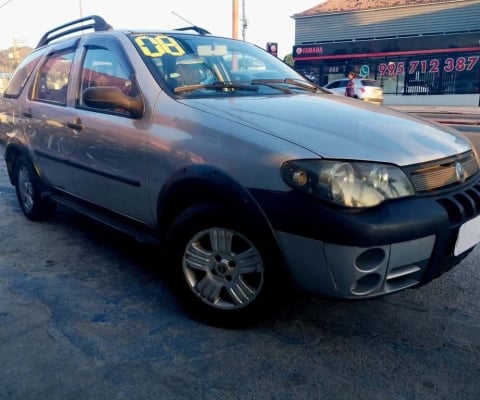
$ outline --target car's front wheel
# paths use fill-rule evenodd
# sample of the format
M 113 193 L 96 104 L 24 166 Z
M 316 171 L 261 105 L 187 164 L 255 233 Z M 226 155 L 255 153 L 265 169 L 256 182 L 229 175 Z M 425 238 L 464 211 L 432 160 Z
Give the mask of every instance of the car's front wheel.
M 33 168 L 31 163 L 27 159 L 22 156 L 19 156 L 15 163 L 14 176 L 17 199 L 24 214 L 29 220 L 39 220 L 49 216 L 52 214 L 55 208 L 55 203 L 48 199 L 42 198 L 39 179 Z
M 186 212 L 175 223 L 171 233 L 169 242 L 170 258 L 177 272 L 178 282 L 192 314 L 210 323 L 225 325 L 249 323 L 263 315 L 271 294 L 269 276 L 270 257 L 264 246 L 263 242 L 247 224 L 215 209 L 211 209 L 198 212 Z

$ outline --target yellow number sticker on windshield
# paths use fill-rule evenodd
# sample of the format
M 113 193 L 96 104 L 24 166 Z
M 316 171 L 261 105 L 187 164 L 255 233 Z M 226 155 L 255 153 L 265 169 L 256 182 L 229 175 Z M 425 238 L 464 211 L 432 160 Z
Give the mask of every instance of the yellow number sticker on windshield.
M 160 35 L 155 37 L 145 36 L 140 36 L 136 38 L 135 37 L 135 41 L 145 55 L 149 57 L 160 57 L 165 54 L 168 54 L 174 56 L 181 56 L 185 54 L 185 52 L 179 43 L 173 38 L 164 35 Z
M 185 54 L 185 52 L 178 42 L 173 38 L 166 36 L 161 35 L 156 37 L 157 42 L 161 43 L 162 48 L 165 50 L 165 53 L 175 56 L 181 56 Z

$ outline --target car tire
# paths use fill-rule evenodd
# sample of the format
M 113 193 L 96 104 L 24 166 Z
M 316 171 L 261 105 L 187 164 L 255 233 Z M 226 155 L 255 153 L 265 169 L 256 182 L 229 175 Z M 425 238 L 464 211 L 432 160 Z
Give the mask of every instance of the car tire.
M 234 217 L 216 206 L 205 206 L 193 207 L 181 214 L 176 220 L 171 228 L 167 243 L 168 258 L 175 277 L 175 283 L 183 304 L 193 317 L 212 325 L 226 327 L 242 327 L 259 321 L 271 307 L 273 293 L 269 276 L 272 258 L 263 241 L 247 223 L 245 218 Z
M 43 219 L 52 215 L 56 207 L 55 203 L 48 199 L 42 198 L 40 181 L 38 175 L 36 174 L 32 165 L 25 157 L 21 156 L 15 161 L 14 174 L 15 186 L 17 198 L 22 211 L 27 218 L 35 221 Z

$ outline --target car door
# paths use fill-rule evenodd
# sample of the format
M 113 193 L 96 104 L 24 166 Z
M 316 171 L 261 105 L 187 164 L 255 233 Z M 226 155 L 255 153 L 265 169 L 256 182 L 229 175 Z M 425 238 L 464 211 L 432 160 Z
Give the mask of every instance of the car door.
M 116 87 L 132 96 L 140 95 L 140 89 L 135 81 L 133 69 L 125 52 L 116 38 L 107 36 L 100 38 L 91 37 L 84 43 L 81 65 L 79 69 L 79 81 L 75 104 L 75 116 L 71 123 L 71 128 L 74 133 L 75 149 L 70 161 L 75 168 L 75 194 L 83 199 L 102 207 L 141 221 L 152 222 L 152 214 L 147 191 L 146 154 L 147 129 L 150 123 L 148 118 L 135 118 L 123 109 L 107 109 L 88 106 L 83 99 L 84 90 L 93 87 L 101 86 Z
M 346 87 L 348 83 L 348 79 L 341 79 L 343 80 L 339 80 L 338 84 L 337 89 L 336 88 L 337 93 L 341 94 L 345 94 L 346 90 Z
M 72 63 L 75 52 L 76 41 L 52 47 L 37 69 L 30 86 L 29 98 L 24 104 L 22 111 L 22 116 L 27 122 L 24 128 L 31 144 L 35 161 L 45 179 L 53 186 L 65 191 L 72 191 L 71 165 L 68 163 L 74 147 L 70 130 L 67 125 L 72 115 L 72 110 L 67 107 L 67 92 L 71 74 Z
M 345 90 L 346 82 L 344 84 L 344 81 L 340 80 L 334 80 L 325 87 L 335 93 L 340 94 L 344 94 Z

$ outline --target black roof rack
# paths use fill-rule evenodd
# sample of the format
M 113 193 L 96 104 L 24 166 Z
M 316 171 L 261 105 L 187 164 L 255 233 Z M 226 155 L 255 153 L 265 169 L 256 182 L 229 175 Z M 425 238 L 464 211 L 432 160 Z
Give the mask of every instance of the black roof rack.
M 185 31 L 192 30 L 202 35 L 206 35 L 211 33 L 205 29 L 194 25 L 195 26 L 191 26 L 180 28 L 175 29 L 173 30 L 181 31 Z
M 95 15 L 84 17 L 64 24 L 46 32 L 41 38 L 36 47 L 40 47 L 45 45 L 54 40 L 66 35 L 85 30 L 94 28 L 94 31 L 102 31 L 111 30 L 112 26 L 107 23 L 102 17 Z M 83 23 L 88 21 L 93 21 L 92 23 L 84 25 Z M 64 29 L 73 26 L 78 24 L 78 26 L 68 29 Z

